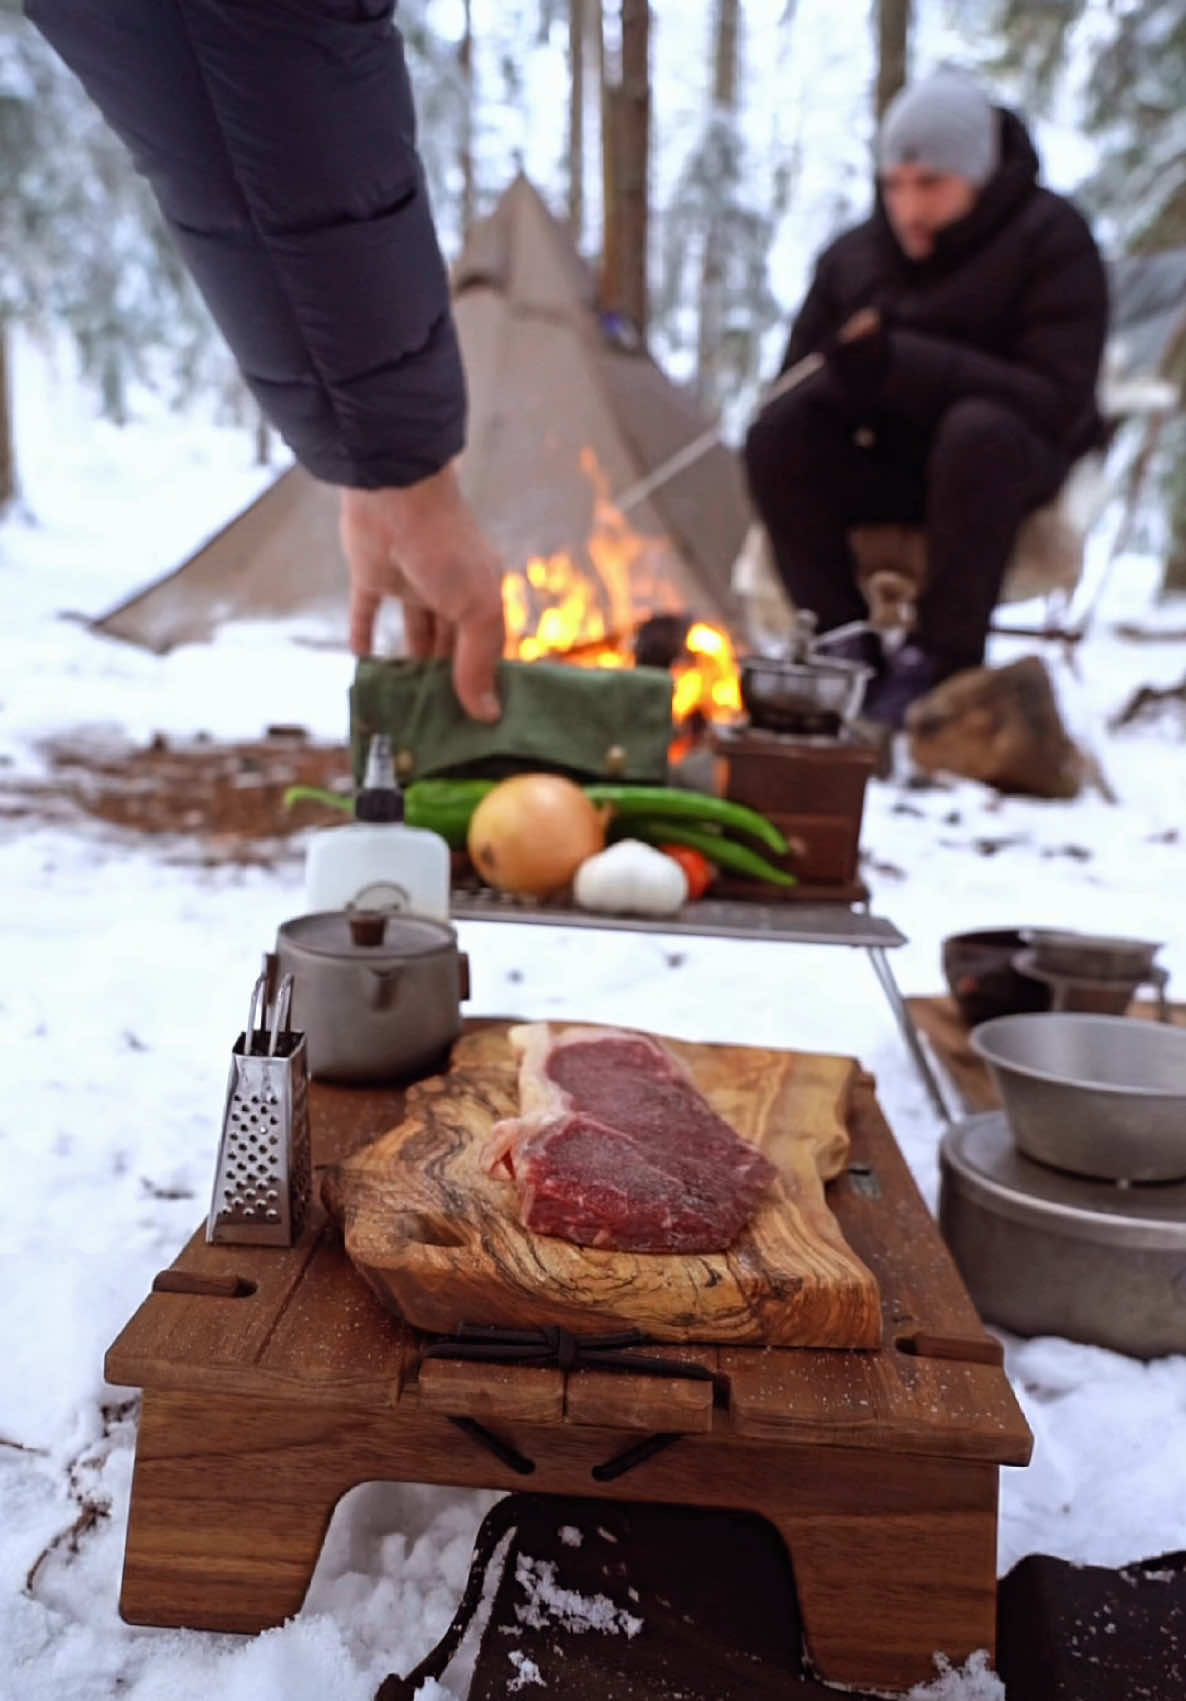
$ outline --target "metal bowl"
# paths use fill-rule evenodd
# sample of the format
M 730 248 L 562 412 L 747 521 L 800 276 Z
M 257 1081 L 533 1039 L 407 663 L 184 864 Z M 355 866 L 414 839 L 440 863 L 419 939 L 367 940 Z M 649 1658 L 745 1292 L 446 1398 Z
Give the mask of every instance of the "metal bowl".
M 1044 974 L 1086 981 L 1128 980 L 1135 985 L 1143 984 L 1154 968 L 1154 958 L 1161 947 L 1160 943 L 1109 936 L 1099 936 L 1062 930 L 1026 929 L 1023 942 L 1033 950 L 1033 968 Z
M 859 710 L 871 669 L 861 664 L 837 658 L 801 663 L 778 658 L 748 656 L 740 663 L 740 686 L 742 701 L 754 727 L 801 734 L 834 734 L 854 718 Z
M 1024 929 L 982 929 L 950 935 L 942 941 L 941 958 L 945 979 L 965 1025 L 970 1029 L 995 1017 L 1022 1012 L 1037 1012 L 1049 1009 L 1052 999 L 1048 988 L 1018 971 L 1015 961 L 1023 943 Z
M 1006 1015 L 978 1026 L 970 1037 L 972 1047 L 991 1067 L 1018 1149 L 1038 1161 L 1076 1174 L 1112 1180 L 1165 1181 L 1186 1179 L 1186 1030 L 1128 1018 L 1072 1013 Z
M 1139 987 L 1131 977 L 1112 977 L 1105 980 L 1097 980 L 1058 974 L 1038 967 L 1036 950 L 1019 951 L 1013 961 L 1018 974 L 1046 987 L 1049 996 L 1048 1008 L 1056 1012 L 1089 1013 L 1119 1016 L 1125 1015 Z

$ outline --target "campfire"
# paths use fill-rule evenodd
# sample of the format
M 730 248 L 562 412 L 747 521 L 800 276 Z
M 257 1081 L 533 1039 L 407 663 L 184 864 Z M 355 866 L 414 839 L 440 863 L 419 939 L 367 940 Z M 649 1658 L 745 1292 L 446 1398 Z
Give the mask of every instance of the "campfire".
M 607 477 L 591 449 L 582 453 L 582 468 L 594 491 L 593 521 L 586 549 L 588 566 L 566 552 L 530 559 L 522 570 L 508 573 L 503 583 L 509 654 L 525 661 L 548 657 L 582 666 L 625 668 L 644 662 L 670 667 L 674 677 L 673 717 L 683 728 L 704 721 L 731 723 L 741 715 L 737 661 L 729 633 L 722 628 L 690 616 L 680 593 L 661 563 L 661 541 L 636 531 L 611 500 Z M 639 644 L 645 632 L 653 637 L 649 647 Z

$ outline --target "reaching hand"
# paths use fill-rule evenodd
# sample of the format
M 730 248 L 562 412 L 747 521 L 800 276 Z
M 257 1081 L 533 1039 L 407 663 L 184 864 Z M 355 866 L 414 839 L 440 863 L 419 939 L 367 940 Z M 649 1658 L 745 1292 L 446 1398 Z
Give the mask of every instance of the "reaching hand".
M 340 533 L 350 572 L 350 642 L 356 656 L 371 652 L 376 615 L 385 595 L 402 599 L 408 645 L 413 657 L 453 657 L 453 679 L 458 698 L 472 719 L 495 722 L 501 713 L 496 690 L 496 668 L 505 644 L 500 563 L 463 497 L 451 466 L 409 488 L 342 489 Z

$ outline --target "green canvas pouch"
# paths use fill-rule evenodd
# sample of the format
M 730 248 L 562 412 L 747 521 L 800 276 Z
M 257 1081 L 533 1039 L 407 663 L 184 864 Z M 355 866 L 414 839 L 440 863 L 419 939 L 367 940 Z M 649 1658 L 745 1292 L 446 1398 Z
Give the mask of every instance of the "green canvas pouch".
M 673 737 L 671 674 L 655 668 L 582 668 L 565 663 L 504 661 L 499 664 L 498 690 L 504 713 L 495 726 L 475 722 L 464 713 L 454 692 L 449 661 L 365 658 L 359 660 L 350 696 L 350 736 L 355 785 L 361 785 L 369 739 L 378 732 L 390 737 L 401 782 L 446 775 L 497 777 L 538 768 L 562 772 L 580 780 L 619 779 L 646 784 L 666 784 L 668 777 L 668 749 Z

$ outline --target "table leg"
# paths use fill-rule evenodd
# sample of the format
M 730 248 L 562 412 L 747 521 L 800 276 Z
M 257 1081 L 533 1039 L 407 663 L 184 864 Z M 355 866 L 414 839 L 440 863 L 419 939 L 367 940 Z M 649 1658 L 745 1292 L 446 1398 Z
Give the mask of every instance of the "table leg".
M 895 979 L 886 951 L 882 946 L 867 946 L 868 955 L 932 1104 L 944 1125 L 949 1125 L 952 1117 L 941 1088 L 927 1056 L 923 1043 Z
M 997 1465 L 854 1448 L 716 1445 L 707 1438 L 657 1452 L 628 1477 L 600 1480 L 592 1467 L 622 1445 L 617 1431 L 512 1427 L 507 1436 L 536 1463 L 530 1486 L 542 1493 L 723 1506 L 758 1511 L 778 1528 L 790 1551 L 807 1647 L 817 1672 L 835 1684 L 900 1692 L 933 1675 L 934 1653 L 959 1664 L 994 1641 Z M 478 1446 L 458 1445 L 457 1431 L 442 1419 L 400 1408 L 349 1408 L 293 1397 L 249 1397 L 210 1391 L 154 1389 L 143 1398 L 120 1609 L 129 1622 L 251 1634 L 284 1621 L 302 1607 L 334 1507 L 343 1494 L 361 1481 L 442 1482 L 465 1486 L 521 1488 L 523 1481 Z
M 997 1469 L 991 1465 L 896 1456 L 861 1461 L 855 1472 L 842 1465 L 829 1466 L 828 1449 L 819 1449 L 817 1477 L 765 1514 L 780 1529 L 791 1553 L 807 1649 L 813 1668 L 824 1680 L 851 1687 L 899 1692 L 935 1676 L 934 1654 L 944 1654 L 957 1668 L 980 1649 L 995 1654 Z
M 357 1478 L 311 1468 L 307 1438 L 277 1436 L 274 1445 L 261 1445 L 258 1437 L 245 1436 L 241 1452 L 226 1434 L 203 1434 L 202 1399 L 148 1391 L 143 1395 L 120 1602 L 120 1614 L 127 1622 L 254 1634 L 264 1627 L 281 1624 L 301 1608 L 336 1501 Z

